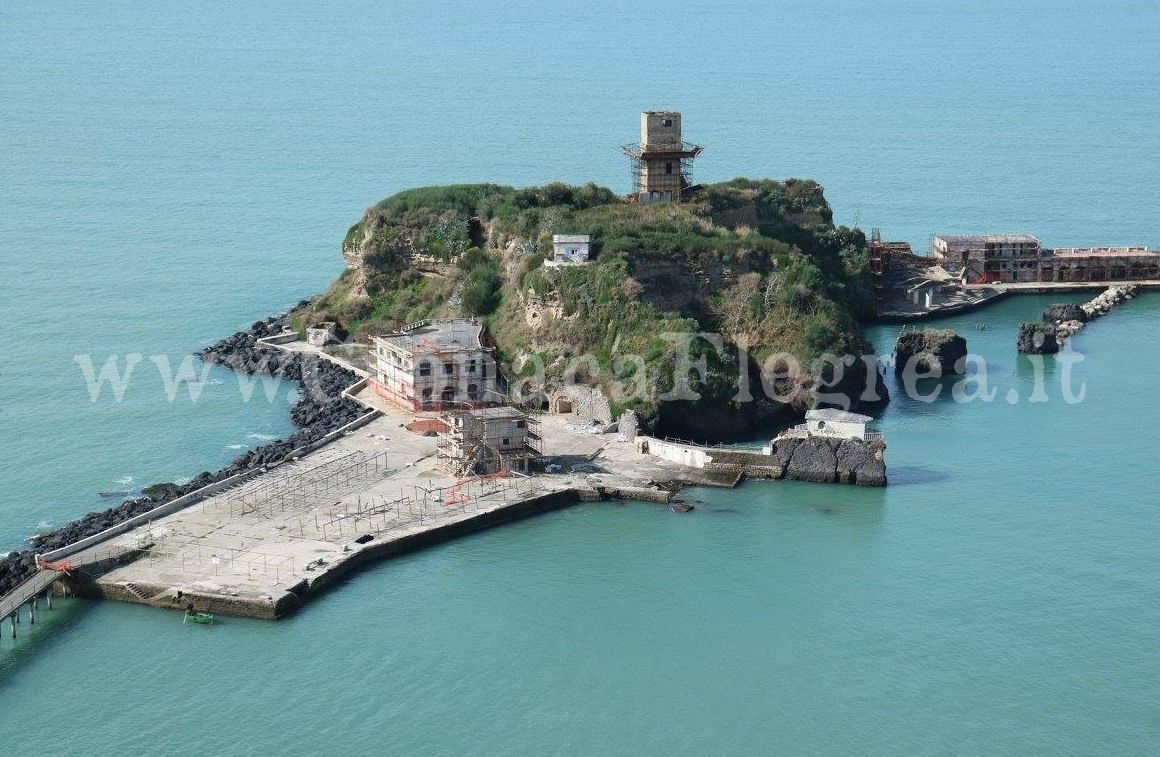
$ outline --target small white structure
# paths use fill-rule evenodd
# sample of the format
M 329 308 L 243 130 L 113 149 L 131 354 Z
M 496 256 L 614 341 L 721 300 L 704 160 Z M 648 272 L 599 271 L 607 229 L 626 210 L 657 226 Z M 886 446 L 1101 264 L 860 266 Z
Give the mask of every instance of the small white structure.
M 568 265 L 583 264 L 589 262 L 589 248 L 590 240 L 589 235 L 571 235 L 555 234 L 552 239 L 553 249 L 553 257 L 548 263 L 552 265 Z
M 806 438 L 815 437 L 839 439 L 851 439 L 869 441 L 882 439 L 881 432 L 866 431 L 866 424 L 874 420 L 869 416 L 836 409 L 826 408 L 809 410 L 806 414 L 806 423 L 798 425 L 781 433 L 778 438 Z M 763 454 L 769 455 L 773 454 L 773 441 L 763 447 Z

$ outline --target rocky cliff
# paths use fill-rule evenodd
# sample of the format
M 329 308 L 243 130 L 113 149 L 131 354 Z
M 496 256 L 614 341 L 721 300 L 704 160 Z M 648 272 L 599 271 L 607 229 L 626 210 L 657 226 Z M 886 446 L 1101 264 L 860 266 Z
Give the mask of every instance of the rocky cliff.
M 879 440 L 865 441 L 857 439 L 797 438 L 777 438 L 773 443 L 772 454 L 768 456 L 749 452 L 714 450 L 708 470 L 743 470 L 748 476 L 762 476 L 770 478 L 825 483 L 838 483 L 877 487 L 886 486 L 885 443 Z
M 736 181 L 705 186 L 690 202 L 674 205 L 629 203 L 603 187 L 555 184 L 521 190 L 493 185 L 462 185 L 416 189 L 394 195 L 369 209 L 347 235 L 342 250 L 348 270 L 295 321 L 299 327 L 312 320 L 336 320 L 358 337 L 382 333 L 426 317 L 484 317 L 507 367 L 525 355 L 542 361 L 546 381 L 556 386 L 571 370 L 581 382 L 609 396 L 615 415 L 625 408 L 637 411 L 647 427 L 669 434 L 717 440 L 736 438 L 773 423 L 801 417 L 832 379 L 814 361 L 824 354 L 863 356 L 871 351 L 857 323 L 874 315 L 865 238 L 861 231 L 835 226 L 821 187 L 810 181 Z M 689 381 L 698 400 L 662 400 L 678 381 L 680 337 L 706 333 L 722 335 L 719 346 L 700 340 L 693 347 L 692 362 L 705 361 L 705 373 Z M 592 260 L 584 266 L 545 267 L 555 233 L 590 235 Z M 868 383 L 885 399 L 885 384 L 859 360 L 829 392 L 846 395 L 838 404 L 859 406 Z M 793 358 L 780 386 L 799 389 L 787 403 L 763 398 L 762 368 L 784 354 Z M 741 375 L 749 376 L 754 402 L 736 401 Z M 581 371 L 574 372 L 577 357 L 586 356 Z
M 898 336 L 895 345 L 895 372 L 902 372 L 910 366 L 915 370 L 921 372 L 935 372 L 941 375 L 960 374 L 965 371 L 965 359 L 968 353 L 966 340 L 952 331 L 927 329 L 920 331 L 905 331 Z

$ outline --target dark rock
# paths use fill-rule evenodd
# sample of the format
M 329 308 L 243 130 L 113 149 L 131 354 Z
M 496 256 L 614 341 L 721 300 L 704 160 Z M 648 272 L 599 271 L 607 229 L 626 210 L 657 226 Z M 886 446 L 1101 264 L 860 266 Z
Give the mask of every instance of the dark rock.
M 160 483 L 146 487 L 141 491 L 144 497 L 156 502 L 163 502 L 175 498 L 181 494 L 182 487 L 171 483 Z
M 1043 311 L 1042 320 L 1046 323 L 1058 323 L 1066 321 L 1078 321 L 1081 323 L 1086 323 L 1088 319 L 1087 314 L 1080 305 L 1072 304 L 1051 304 Z
M 961 374 L 965 369 L 965 358 L 968 353 L 966 339 L 949 330 L 925 330 L 921 331 L 906 331 L 899 335 L 895 345 L 895 372 L 904 372 L 914 358 L 913 369 L 920 372 L 932 372 L 940 375 Z
M 1025 323 L 1020 326 L 1017 342 L 1018 352 L 1026 354 L 1053 354 L 1058 352 L 1060 348 L 1055 329 L 1047 324 L 1043 323 Z
M 683 502 L 675 502 L 671 504 L 669 509 L 673 512 L 678 513 L 687 513 L 692 511 L 695 509 L 693 505 Z
M 835 453 L 837 441 L 818 438 L 808 438 L 802 440 L 793 452 L 785 471 L 785 477 L 789 479 L 823 483 L 837 482 L 837 457 Z

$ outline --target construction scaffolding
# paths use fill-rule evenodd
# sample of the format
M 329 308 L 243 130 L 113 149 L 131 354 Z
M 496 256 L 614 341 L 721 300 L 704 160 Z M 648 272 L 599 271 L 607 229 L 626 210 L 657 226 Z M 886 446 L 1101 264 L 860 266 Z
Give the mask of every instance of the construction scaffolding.
M 446 430 L 440 433 L 439 451 L 442 467 L 454 476 L 460 477 L 497 474 L 502 471 L 525 473 L 530 470 L 532 461 L 542 456 L 542 442 L 539 420 L 513 407 L 496 407 L 449 413 L 442 417 Z
M 637 143 L 622 145 L 621 150 L 630 160 L 633 183 L 633 195 L 643 201 L 659 193 L 670 193 L 671 201 L 679 201 L 686 190 L 694 185 L 692 178 L 692 162 L 701 153 L 703 147 L 685 142 L 676 145 L 659 147 Z
M 316 507 L 320 500 L 335 500 L 364 489 L 395 472 L 388 465 L 388 452 L 370 452 L 359 450 L 348 453 L 334 454 L 318 453 L 310 465 L 300 462 L 283 465 L 250 482 L 205 501 L 201 505 L 203 512 L 226 513 L 239 518 L 252 516 L 256 519 L 268 519 L 280 514 L 300 512 Z

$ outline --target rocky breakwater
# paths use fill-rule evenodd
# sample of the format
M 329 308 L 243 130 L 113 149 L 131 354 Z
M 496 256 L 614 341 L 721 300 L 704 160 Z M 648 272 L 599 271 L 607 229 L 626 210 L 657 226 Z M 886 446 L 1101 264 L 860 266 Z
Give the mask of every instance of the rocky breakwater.
M 918 331 L 907 330 L 901 333 L 895 342 L 895 369 L 898 374 L 908 370 L 939 375 L 960 374 L 965 371 L 965 360 L 968 353 L 966 340 L 951 330 L 941 330 L 929 329 Z
M 1052 304 L 1043 311 L 1041 322 L 1021 324 L 1017 340 L 1018 351 L 1027 354 L 1055 354 L 1069 338 L 1084 328 L 1087 323 L 1108 313 L 1118 304 L 1134 297 L 1138 289 L 1135 284 L 1113 285 L 1090 301 L 1081 305 L 1067 304 Z
M 838 438 L 781 436 L 771 443 L 771 454 L 726 450 L 713 450 L 711 463 L 706 466 L 706 470 L 726 470 L 742 472 L 748 476 L 822 483 L 837 483 L 876 487 L 887 486 L 885 455 L 886 444 L 880 437 L 870 440 Z
M 360 404 L 341 396 L 342 392 L 359 379 L 353 373 L 329 361 L 306 355 L 286 353 L 257 347 L 257 339 L 282 333 L 288 326 L 291 312 L 252 324 L 249 330 L 239 332 L 196 353 L 205 361 L 220 364 L 246 374 L 265 374 L 300 383 L 300 396 L 290 415 L 297 431 L 290 436 L 248 451 L 217 471 L 202 471 L 186 483 L 160 483 L 144 488 L 141 497 L 129 499 L 110 509 L 90 513 L 55 530 L 32 537 L 29 541 L 32 549 L 9 554 L 0 561 L 0 596 L 34 572 L 33 555 L 62 547 L 111 527 L 171 500 L 248 470 L 272 465 L 282 461 L 293 451 L 317 441 L 326 435 L 354 421 L 367 412 Z

